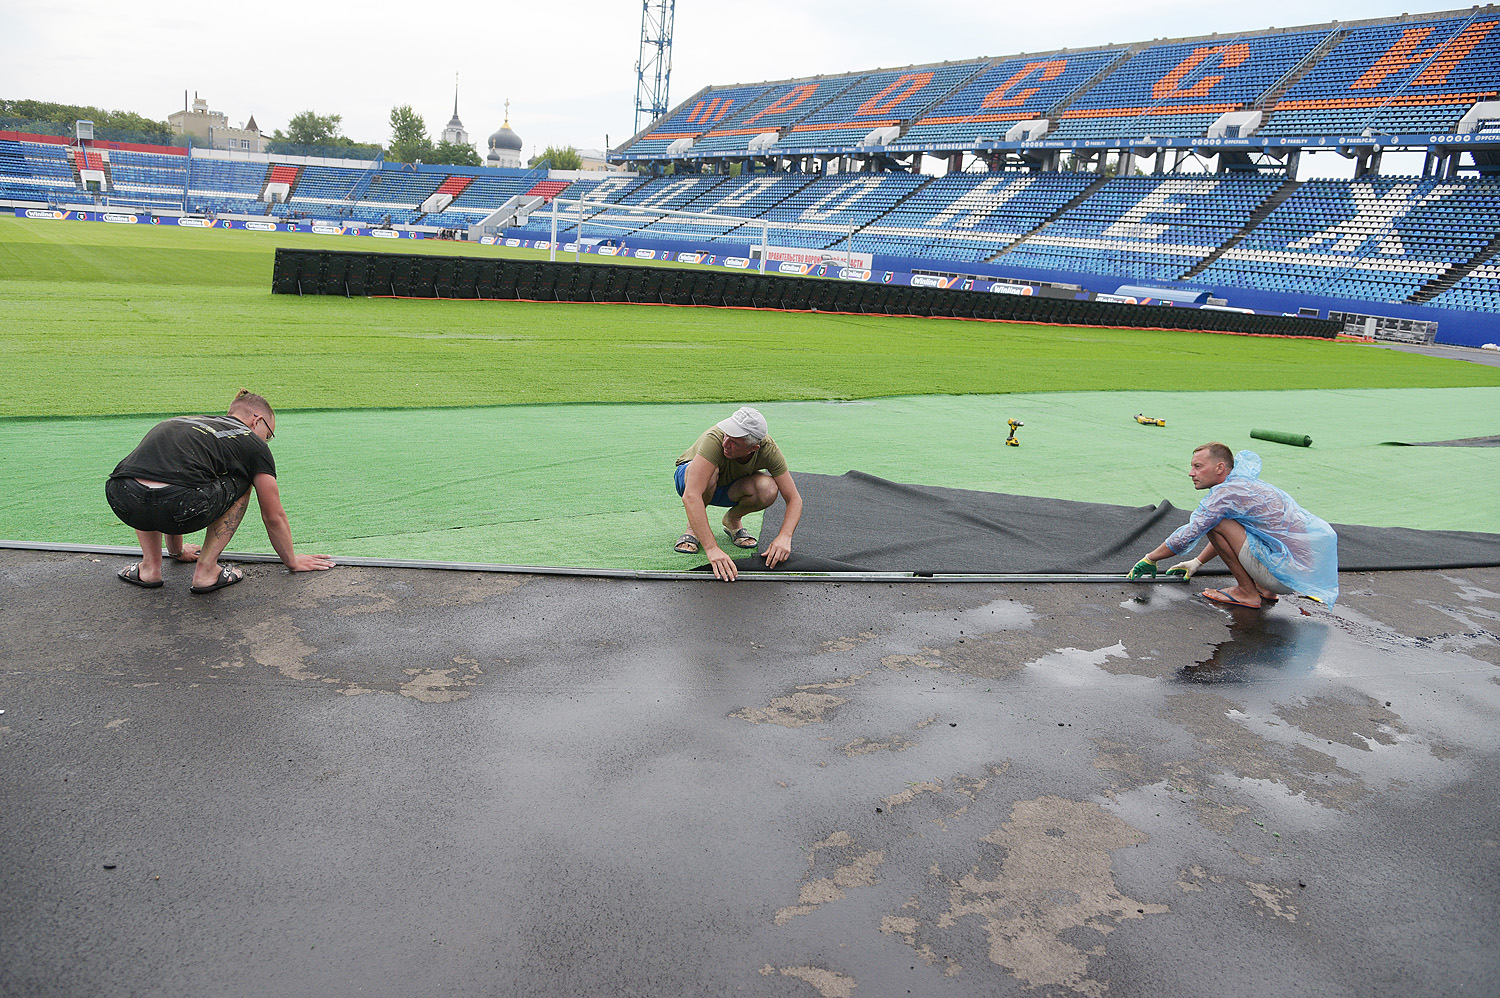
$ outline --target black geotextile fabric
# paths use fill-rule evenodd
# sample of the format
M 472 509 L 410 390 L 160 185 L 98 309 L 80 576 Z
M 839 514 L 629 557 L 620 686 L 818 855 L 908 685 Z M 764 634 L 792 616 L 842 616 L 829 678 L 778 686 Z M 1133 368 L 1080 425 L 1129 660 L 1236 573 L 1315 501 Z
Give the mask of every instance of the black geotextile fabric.
M 1188 513 L 1165 501 L 1154 507 L 1133 507 L 895 483 L 853 470 L 842 476 L 796 474 L 805 509 L 784 571 L 907 572 L 953 574 L 1127 573 L 1137 560 L 1189 519 Z M 1500 534 L 1337 525 L 1341 571 L 1378 571 L 1500 566 Z M 785 507 L 780 501 L 763 515 L 762 546 L 779 531 Z M 765 570 L 759 554 L 741 567 Z M 1223 572 L 1222 563 L 1216 562 L 1204 570 Z
M 1403 446 L 1449 447 L 1495 447 L 1500 446 L 1500 435 L 1440 441 L 1411 443 L 1391 441 L 1384 443 L 1388 445 Z

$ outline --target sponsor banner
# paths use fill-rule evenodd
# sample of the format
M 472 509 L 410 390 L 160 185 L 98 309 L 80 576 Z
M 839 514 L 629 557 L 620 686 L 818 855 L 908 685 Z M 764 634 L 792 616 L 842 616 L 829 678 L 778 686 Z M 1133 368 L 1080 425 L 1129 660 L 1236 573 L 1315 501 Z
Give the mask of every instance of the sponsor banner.
M 101 220 L 105 222 L 121 224 L 136 224 L 138 220 L 137 216 L 133 214 L 127 214 L 110 212 L 101 214 Z
M 765 257 L 768 263 L 776 263 L 785 262 L 807 264 L 809 268 L 825 262 L 834 264 L 869 269 L 872 265 L 871 253 L 847 253 L 838 249 L 824 250 L 793 247 L 770 246 L 765 248 Z
M 812 268 L 813 264 L 790 262 L 784 261 L 778 264 L 778 272 L 785 274 L 793 274 L 806 275 Z
M 212 227 L 212 223 L 207 220 L 202 218 L 184 217 L 180 217 L 176 219 L 176 224 L 183 227 L 190 227 L 203 228 Z
M 562 247 L 565 252 L 581 252 L 578 242 L 573 242 L 571 243 L 567 243 Z
M 386 229 L 377 229 L 371 231 L 370 235 L 379 238 L 399 238 L 399 233 L 394 230 Z
M 22 209 L 16 208 L 15 213 L 16 217 L 21 217 L 34 219 L 63 220 L 67 218 L 68 212 L 46 209 Z
M 316 234 L 331 235 L 341 235 L 343 230 L 339 227 L 314 223 L 311 227 L 311 231 Z
M 482 236 L 479 241 L 479 245 L 493 245 L 497 242 L 496 237 L 492 236 Z
M 954 279 L 941 277 L 934 275 L 911 275 L 909 283 L 915 287 L 938 288 L 946 289 L 950 287 Z
M 1094 300 L 1102 302 L 1134 305 L 1139 303 L 1135 297 L 1110 294 L 1095 294 Z
M 551 242 L 548 240 L 537 240 L 532 244 L 532 248 L 539 249 L 551 249 Z
M 638 249 L 633 252 L 633 257 L 637 259 L 645 259 L 649 260 L 656 259 L 657 251 L 653 249 Z
M 613 246 L 596 246 L 592 250 L 601 256 L 616 256 L 620 247 Z
M 726 257 L 724 260 L 724 266 L 737 269 L 747 269 L 750 265 L 750 260 L 742 257 Z
M 1031 296 L 1035 294 L 1035 287 L 1031 285 L 1024 285 L 1011 283 L 999 282 L 990 285 L 988 290 L 992 293 L 997 293 L 1026 296 Z
M 247 221 L 243 223 L 243 229 L 254 231 L 282 231 L 281 227 L 276 223 L 253 221 Z
M 839 268 L 837 275 L 840 279 L 853 281 L 868 282 L 871 278 L 871 271 L 867 269 L 849 267 Z
M 676 259 L 679 262 L 693 264 L 699 264 L 704 262 L 705 254 L 697 252 L 685 252 L 677 254 Z
M 522 246 L 522 240 L 515 238 L 508 238 L 504 240 L 504 246 L 513 248 Z

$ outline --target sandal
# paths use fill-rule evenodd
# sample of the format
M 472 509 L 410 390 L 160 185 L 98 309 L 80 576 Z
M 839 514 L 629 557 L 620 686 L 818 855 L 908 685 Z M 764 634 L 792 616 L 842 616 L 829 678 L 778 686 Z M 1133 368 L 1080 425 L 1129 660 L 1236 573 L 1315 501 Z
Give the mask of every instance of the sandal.
M 1220 589 L 1204 589 L 1200 595 L 1212 602 L 1226 605 L 1257 609 L 1261 609 L 1264 604 L 1251 604 L 1234 598 Z
M 140 580 L 140 563 L 134 563 L 123 568 L 117 572 L 117 577 L 125 582 L 138 587 L 149 589 L 159 588 L 164 585 L 164 580 L 159 579 L 153 582 L 148 582 Z
M 701 546 L 697 538 L 690 533 L 686 533 L 679 538 L 674 546 L 674 550 L 678 553 L 691 555 L 699 553 Z
M 753 548 L 758 544 L 757 538 L 751 535 L 747 529 L 741 527 L 731 532 L 726 527 L 725 532 L 730 540 L 736 547 L 744 549 Z
M 244 575 L 239 569 L 225 565 L 220 568 L 219 575 L 213 584 L 202 587 L 194 585 L 190 587 L 190 592 L 194 594 L 201 594 L 210 592 L 233 585 L 243 580 Z

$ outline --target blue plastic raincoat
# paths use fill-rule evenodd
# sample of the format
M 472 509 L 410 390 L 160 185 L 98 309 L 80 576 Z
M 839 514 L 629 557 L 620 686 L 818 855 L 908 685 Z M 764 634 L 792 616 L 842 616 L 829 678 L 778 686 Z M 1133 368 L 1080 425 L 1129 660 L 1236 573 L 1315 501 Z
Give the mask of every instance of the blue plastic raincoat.
M 1189 522 L 1169 536 L 1165 544 L 1177 555 L 1189 549 L 1223 519 L 1238 521 L 1246 530 L 1250 553 L 1279 581 L 1289 589 L 1333 605 L 1338 595 L 1337 558 L 1337 535 L 1328 523 L 1305 510 L 1285 492 L 1259 479 L 1262 463 L 1255 451 L 1243 450 L 1236 455 L 1234 468 L 1223 482 L 1211 488 L 1190 517 Z

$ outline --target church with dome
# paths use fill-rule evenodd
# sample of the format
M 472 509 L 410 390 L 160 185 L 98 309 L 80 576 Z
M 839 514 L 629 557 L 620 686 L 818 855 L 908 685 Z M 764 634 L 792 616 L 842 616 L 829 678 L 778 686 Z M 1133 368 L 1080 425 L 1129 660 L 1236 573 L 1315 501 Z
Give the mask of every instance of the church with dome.
M 488 137 L 488 152 L 485 165 L 489 167 L 501 167 L 520 168 L 521 162 L 522 139 L 511 129 L 508 118 L 509 101 L 505 103 L 505 120 L 500 129 Z

